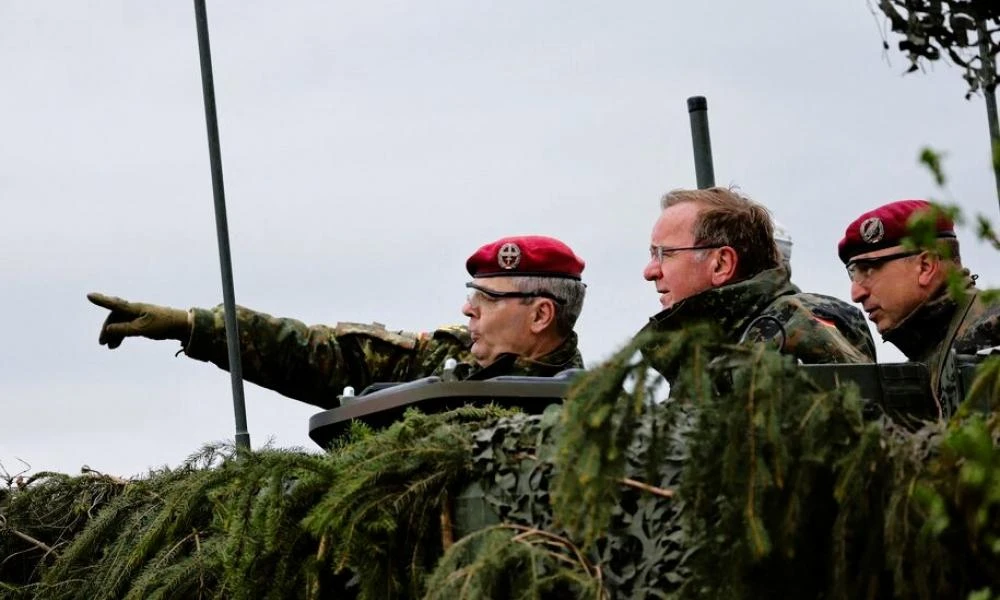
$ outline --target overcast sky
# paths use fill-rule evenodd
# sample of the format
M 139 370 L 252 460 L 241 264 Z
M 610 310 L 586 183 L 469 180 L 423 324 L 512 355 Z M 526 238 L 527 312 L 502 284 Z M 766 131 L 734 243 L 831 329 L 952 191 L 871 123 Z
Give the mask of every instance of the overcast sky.
M 244 306 L 313 323 L 380 321 L 392 329 L 418 331 L 461 322 L 465 258 L 481 244 L 509 234 L 536 233 L 559 236 L 585 258 L 589 293 L 579 329 L 582 351 L 591 366 L 611 354 L 659 308 L 654 288 L 641 277 L 659 196 L 671 188 L 695 186 L 686 97 L 707 95 L 717 182 L 736 185 L 769 208 L 794 237 L 793 279 L 802 289 L 848 297 L 848 280 L 834 250 L 846 224 L 863 211 L 892 200 L 933 195 L 958 202 L 968 212 L 998 216 L 982 98 L 966 101 L 959 71 L 942 64 L 927 73 L 902 76 L 907 61 L 881 48 L 880 23 L 863 0 L 561 2 L 452 0 L 335 2 L 210 1 L 209 14 L 237 301 Z M 0 2 L 0 314 L 5 321 L 0 348 L 0 464 L 9 472 L 92 468 L 125 476 L 180 462 L 203 443 L 233 437 L 229 374 L 180 355 L 176 343 L 129 339 L 115 352 L 96 344 L 104 312 L 85 300 L 88 290 L 185 308 L 221 303 L 221 286 L 192 2 Z M 318 409 L 247 383 L 248 422 L 253 443 L 311 447 L 306 422 Z M 963 255 L 987 286 L 999 283 L 996 256 L 963 233 Z M 941 193 L 915 159 L 924 144 L 947 152 L 948 193 Z M 880 345 L 883 360 L 899 359 L 899 353 Z

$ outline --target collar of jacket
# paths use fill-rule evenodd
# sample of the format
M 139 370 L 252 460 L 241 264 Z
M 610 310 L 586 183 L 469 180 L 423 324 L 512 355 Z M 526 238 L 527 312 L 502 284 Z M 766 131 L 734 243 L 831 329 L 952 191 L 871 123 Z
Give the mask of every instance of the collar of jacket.
M 643 331 L 670 331 L 682 328 L 686 324 L 698 321 L 709 320 L 718 325 L 730 341 L 737 341 L 751 321 L 778 297 L 798 293 L 799 289 L 790 282 L 788 270 L 779 266 L 738 282 L 710 289 L 687 298 L 653 316 Z
M 485 367 L 471 370 L 466 378 L 470 380 L 483 380 L 504 375 L 521 375 L 552 376 L 563 370 L 583 367 L 583 363 L 577 347 L 577 334 L 573 331 L 554 351 L 536 359 L 532 359 L 511 353 L 504 353 L 498 356 L 494 362 Z
M 883 340 L 892 343 L 910 360 L 924 362 L 943 340 L 948 330 L 950 322 L 959 306 L 949 293 L 947 284 L 942 284 L 941 288 L 933 294 L 900 322 L 896 327 L 882 334 Z M 961 271 L 963 289 L 967 292 L 973 292 L 974 282 L 968 269 Z

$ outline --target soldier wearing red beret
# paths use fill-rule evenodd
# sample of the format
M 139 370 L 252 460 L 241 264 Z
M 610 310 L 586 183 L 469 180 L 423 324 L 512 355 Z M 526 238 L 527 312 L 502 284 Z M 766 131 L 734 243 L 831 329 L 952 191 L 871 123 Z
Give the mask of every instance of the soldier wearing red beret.
M 643 272 L 645 278 L 655 284 L 663 310 L 652 318 L 644 330 L 663 333 L 679 330 L 696 321 L 706 321 L 716 324 L 731 342 L 768 341 L 777 344 L 781 352 L 794 356 L 804 363 L 874 363 L 874 345 L 863 316 L 857 309 L 835 298 L 802 292 L 791 283 L 775 242 L 771 217 L 765 208 L 732 190 L 717 187 L 703 190 L 674 190 L 661 199 L 661 214 L 652 230 L 649 262 Z
M 947 375 L 953 371 L 948 366 L 952 349 L 959 354 L 975 354 L 979 349 L 1000 345 L 1000 305 L 985 305 L 969 270 L 962 267 L 959 245 L 951 218 L 925 200 L 903 200 L 884 205 L 861 215 L 848 226 L 838 246 L 839 256 L 846 266 L 851 282 L 851 299 L 861 305 L 885 340 L 897 346 L 909 360 L 926 364 L 930 371 L 932 390 L 942 415 L 951 414 L 959 400 L 953 393 L 955 387 Z M 937 238 L 937 248 L 917 249 L 902 245 L 912 225 L 922 219 L 928 224 L 930 233 Z M 965 293 L 962 298 L 953 298 L 948 292 L 946 282 L 948 272 L 958 268 Z
M 468 326 L 445 327 L 429 333 L 416 334 L 389 330 L 378 324 L 339 323 L 334 326 L 308 325 L 293 319 L 275 317 L 238 306 L 237 315 L 244 378 L 289 397 L 325 408 L 337 406 L 337 397 L 346 385 L 360 390 L 375 382 L 406 381 L 443 373 L 446 363 L 456 379 L 484 379 L 500 375 L 527 375 L 550 376 L 567 369 L 584 367 L 573 328 L 582 309 L 586 286 L 580 279 L 585 264 L 564 242 L 545 236 L 507 237 L 479 248 L 465 263 L 472 280 L 466 284 L 470 292 L 462 310 L 469 320 Z M 126 336 L 179 340 L 186 355 L 228 369 L 228 356 L 222 307 L 185 310 L 129 301 L 92 292 L 87 298 L 110 312 L 101 329 L 99 343 L 116 349 Z

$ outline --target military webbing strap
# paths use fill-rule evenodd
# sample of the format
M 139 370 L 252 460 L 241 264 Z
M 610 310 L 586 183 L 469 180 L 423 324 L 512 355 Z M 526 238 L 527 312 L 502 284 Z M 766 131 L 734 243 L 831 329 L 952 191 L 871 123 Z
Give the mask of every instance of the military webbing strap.
M 931 373 L 931 392 L 938 410 L 939 417 L 943 417 L 943 409 L 939 391 L 939 387 L 945 366 L 950 355 L 950 349 L 957 334 L 959 328 L 964 321 L 978 294 L 979 291 L 967 294 L 965 301 L 964 306 L 960 306 L 958 312 L 962 317 L 953 319 L 945 336 Z

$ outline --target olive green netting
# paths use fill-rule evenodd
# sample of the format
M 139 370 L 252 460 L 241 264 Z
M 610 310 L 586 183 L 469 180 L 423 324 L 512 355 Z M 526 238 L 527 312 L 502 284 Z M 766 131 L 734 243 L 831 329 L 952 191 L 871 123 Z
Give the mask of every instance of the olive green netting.
M 677 355 L 662 343 L 666 357 L 648 353 L 643 361 L 630 360 L 630 347 L 605 366 L 607 378 L 621 384 L 631 375 L 642 381 L 644 360 L 670 373 L 679 357 L 683 357 L 663 419 L 675 433 L 687 422 L 685 467 L 677 490 L 684 505 L 678 521 L 663 525 L 680 527 L 692 554 L 679 596 L 713 598 L 804 597 L 856 598 L 861 597 L 963 597 L 976 590 L 1000 591 L 1000 454 L 996 407 L 1000 397 L 1000 358 L 983 364 L 971 394 L 986 393 L 994 410 L 985 417 L 966 407 L 949 423 L 928 423 L 913 433 L 884 418 L 863 419 L 864 404 L 853 385 L 822 391 L 797 370 L 791 359 L 762 347 L 719 347 L 703 332 L 673 342 Z M 606 531 L 609 510 L 622 488 L 606 484 L 623 476 L 620 448 L 626 447 L 631 416 L 657 412 L 641 405 L 649 395 L 638 385 L 629 393 L 591 384 L 565 409 L 566 431 L 561 435 L 556 512 L 567 526 L 588 542 Z M 705 356 L 725 356 L 706 362 Z
M 575 383 L 562 411 L 530 418 L 487 406 L 428 416 L 414 411 L 382 432 L 359 426 L 327 453 L 268 448 L 246 453 L 224 446 L 208 446 L 181 467 L 126 481 L 91 473 L 76 477 L 48 473 L 0 486 L 0 598 L 435 598 L 662 597 L 989 598 L 1000 594 L 1000 429 L 995 408 L 1000 397 L 1000 359 L 987 360 L 973 389 L 991 398 L 994 411 L 984 414 L 964 407 L 950 423 L 929 423 L 912 432 L 883 417 L 872 419 L 853 385 L 823 391 L 802 375 L 790 359 L 762 347 L 737 347 L 714 344 L 710 331 L 700 329 L 665 340 L 639 339 Z M 470 532 L 456 507 L 473 481 L 500 522 Z M 665 387 L 656 372 L 671 373 L 670 400 L 664 402 Z

